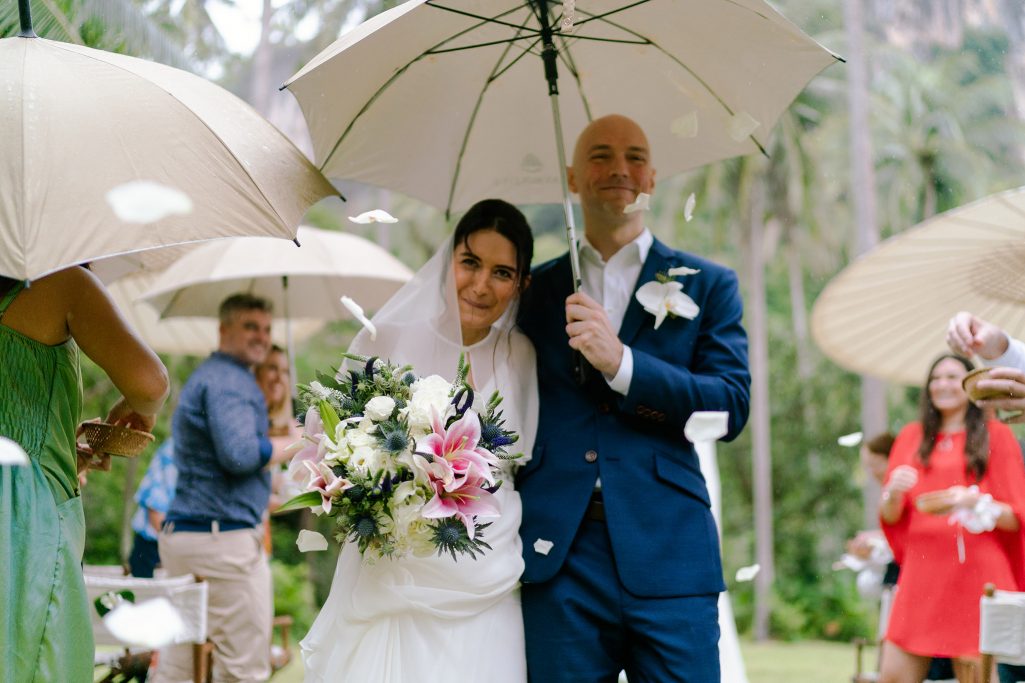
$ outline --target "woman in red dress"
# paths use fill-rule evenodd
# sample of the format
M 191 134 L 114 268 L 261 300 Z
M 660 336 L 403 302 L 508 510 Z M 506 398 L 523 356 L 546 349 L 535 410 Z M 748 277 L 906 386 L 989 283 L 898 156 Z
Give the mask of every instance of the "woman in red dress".
M 901 571 L 883 648 L 880 683 L 920 683 L 925 677 L 931 657 L 952 657 L 960 683 L 972 682 L 979 652 L 979 600 L 988 581 L 1005 590 L 1025 589 L 1025 532 L 1021 523 L 1025 516 L 1025 471 L 1021 451 L 1010 429 L 1000 421 L 986 419 L 981 409 L 969 402 L 961 382 L 972 366 L 970 360 L 947 354 L 933 362 L 922 397 L 919 422 L 907 425 L 898 436 L 890 456 L 889 469 L 880 504 L 881 523 Z

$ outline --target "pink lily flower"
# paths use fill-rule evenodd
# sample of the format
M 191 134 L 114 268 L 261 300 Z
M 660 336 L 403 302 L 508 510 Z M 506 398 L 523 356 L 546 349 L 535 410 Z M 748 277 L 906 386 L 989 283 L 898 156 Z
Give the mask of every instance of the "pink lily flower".
M 429 519 L 450 517 L 454 516 L 463 523 L 471 540 L 475 537 L 475 517 L 490 518 L 499 517 L 500 513 L 493 495 L 481 487 L 485 480 L 479 477 L 464 477 L 459 480 L 461 484 L 458 488 L 448 491 L 441 480 L 432 480 L 431 485 L 436 493 L 421 510 L 422 516 Z
M 495 484 L 491 467 L 498 464 L 498 459 L 490 452 L 478 446 L 481 436 L 480 422 L 474 410 L 467 410 L 462 418 L 455 422 L 446 430 L 436 412 L 432 414 L 433 433 L 426 436 L 418 444 L 418 451 L 432 455 L 435 463 L 446 462 L 452 473 L 445 472 L 444 481 L 446 490 L 450 492 L 462 486 L 465 479 L 479 477 L 491 485 Z
M 354 486 L 350 481 L 334 474 L 330 467 L 321 462 L 314 463 L 308 460 L 303 462 L 311 474 L 310 480 L 307 484 L 307 490 L 320 492 L 322 497 L 322 508 L 325 513 L 331 513 L 332 501 L 334 496 Z
M 304 462 L 313 463 L 322 460 L 324 455 L 324 431 L 319 411 L 315 406 L 311 406 L 307 411 L 304 423 L 304 432 L 301 439 L 288 447 L 287 451 L 293 454 L 286 475 L 290 480 L 299 481 L 303 471 Z

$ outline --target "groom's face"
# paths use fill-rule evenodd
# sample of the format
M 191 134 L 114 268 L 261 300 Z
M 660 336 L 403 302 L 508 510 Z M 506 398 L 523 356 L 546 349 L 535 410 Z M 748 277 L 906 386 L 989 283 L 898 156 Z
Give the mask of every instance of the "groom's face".
M 585 211 L 607 213 L 613 216 L 623 216 L 623 209 L 636 200 L 639 193 L 652 194 L 655 181 L 655 171 L 651 164 L 651 154 L 646 136 L 637 124 L 624 116 L 612 115 L 596 120 L 585 129 L 578 140 L 574 154 L 573 165 L 568 170 L 569 188 L 578 194 Z

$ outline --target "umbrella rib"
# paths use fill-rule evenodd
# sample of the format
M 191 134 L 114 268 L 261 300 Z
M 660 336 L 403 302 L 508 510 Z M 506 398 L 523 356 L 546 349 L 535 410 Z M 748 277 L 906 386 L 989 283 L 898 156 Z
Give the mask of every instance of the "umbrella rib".
M 428 6 L 471 18 L 476 19 L 483 23 L 490 23 L 504 26 L 519 30 L 530 31 L 535 34 L 540 34 L 539 30 L 530 28 L 524 25 L 517 24 L 510 22 L 501 21 L 496 18 L 488 17 L 461 10 L 432 2 L 429 0 L 425 4 Z M 497 15 L 504 16 L 517 10 L 527 8 L 528 4 L 524 4 Z
M 494 73 L 490 80 L 496 80 L 507 71 L 513 67 L 517 63 L 525 56 L 529 54 L 536 56 L 540 54 L 532 49 L 541 41 L 541 37 L 536 37 L 534 42 L 529 46 L 523 49 L 519 55 L 513 59 L 505 66 L 500 70 Z
M 574 27 L 578 27 L 590 22 L 598 20 L 604 21 L 606 17 L 616 14 L 651 1 L 652 0 L 638 0 L 638 1 L 609 11 L 598 15 L 588 15 L 588 18 L 578 22 L 574 22 Z M 581 11 L 581 14 L 588 14 L 585 12 Z M 612 22 L 606 22 L 612 24 Z
M 586 117 L 588 122 L 593 120 L 590 104 L 584 93 L 578 70 L 572 55 L 568 42 L 564 36 L 559 35 L 559 39 L 562 45 L 562 49 L 557 52 L 558 57 L 566 66 L 576 85 L 577 92 L 583 105 Z
M 448 200 L 446 204 L 446 219 L 450 216 L 452 203 L 461 172 L 461 166 L 468 143 L 469 137 L 472 131 L 485 95 L 490 86 L 500 75 L 504 73 L 522 58 L 529 50 L 525 50 L 506 66 L 501 68 L 500 67 L 514 44 L 510 41 L 493 67 L 477 97 L 472 113 L 464 132 L 463 138 L 457 158 L 450 188 Z
M 731 117 L 737 114 L 718 94 L 711 86 L 694 71 L 673 54 L 654 41 L 635 31 L 605 18 L 614 11 L 599 15 L 594 15 L 579 24 L 595 19 L 599 20 L 626 33 L 644 41 L 683 69 L 695 79 L 722 107 Z M 751 133 L 748 136 L 764 156 L 768 156 L 767 150 Z M 643 0 L 627 7 L 633 6 L 650 0 Z M 580 35 L 574 38 L 581 39 Z
M 511 44 L 523 40 L 529 40 L 533 39 L 535 42 L 540 41 L 540 37 L 536 32 L 531 35 L 522 36 L 479 43 L 457 47 L 440 49 L 432 49 L 425 52 L 424 55 L 435 55 L 461 51 L 503 44 Z
M 475 30 L 485 23 L 505 23 L 482 17 L 480 22 L 459 31 L 439 41 L 432 47 L 410 59 L 406 64 L 396 70 L 370 97 L 350 121 L 320 165 L 319 170 L 324 171 L 339 148 L 361 118 L 392 83 L 408 70 L 411 66 L 441 46 L 466 34 Z M 521 5 L 503 12 L 497 16 L 501 17 L 506 16 L 520 9 L 526 8 L 526 5 Z M 456 11 L 449 8 L 427 2 L 425 6 L 451 11 Z

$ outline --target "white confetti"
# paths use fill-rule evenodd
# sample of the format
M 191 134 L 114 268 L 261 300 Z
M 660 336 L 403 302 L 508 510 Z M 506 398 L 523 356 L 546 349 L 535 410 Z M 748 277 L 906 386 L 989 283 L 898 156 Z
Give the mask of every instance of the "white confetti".
M 360 224 L 381 223 L 397 223 L 398 219 L 392 216 L 384 210 L 376 209 L 359 214 L 360 215 L 354 217 L 350 216 L 349 220 L 354 223 Z
M 670 268 L 667 272 L 670 277 L 687 276 L 697 274 L 701 272 L 700 269 L 695 269 L 684 266 L 678 266 L 680 267 Z
M 554 543 L 548 540 L 538 538 L 533 545 L 534 550 L 539 554 L 548 555 L 551 550 L 554 546 Z
M 300 552 L 325 551 L 328 547 L 328 543 L 326 538 L 318 532 L 305 529 L 301 529 L 299 533 L 296 544 Z
M 174 188 L 153 181 L 143 180 L 136 180 L 114 187 L 106 193 L 106 199 L 117 217 L 123 222 L 143 224 L 155 222 L 171 215 L 186 215 L 192 212 L 193 206 L 192 200 L 184 193 Z
M 691 443 L 708 442 L 716 441 L 727 433 L 729 412 L 723 411 L 698 411 L 691 414 L 685 426 L 684 435 Z
M 29 465 L 28 455 L 18 443 L 8 438 L 0 436 L 0 466 L 25 466 Z
M 686 222 L 690 222 L 693 217 L 693 212 L 696 206 L 696 198 L 695 193 L 691 193 L 688 198 L 685 204 L 684 211 L 684 217 Z
M 371 340 L 376 340 L 376 328 L 369 318 L 367 318 L 361 306 L 348 296 L 341 296 L 341 302 L 352 315 L 356 319 L 369 331 Z
M 729 134 L 732 139 L 737 142 L 742 142 L 752 134 L 761 124 L 748 113 L 743 111 L 735 114 L 729 122 L 728 127 Z
M 130 602 L 123 602 L 103 617 L 103 621 L 111 634 L 127 645 L 156 649 L 172 644 L 183 631 L 185 627 L 180 615 L 166 598 L 159 597 L 136 605 Z
M 677 118 L 673 120 L 670 126 L 671 131 L 677 138 L 686 139 L 696 138 L 698 131 L 698 122 L 697 113 L 696 111 Z
M 634 202 L 624 207 L 623 213 L 626 214 L 649 210 L 650 206 L 650 195 L 646 193 L 640 192 L 637 196 Z
M 574 29 L 575 13 L 575 0 L 563 0 L 563 17 L 560 26 L 563 31 L 571 31 Z
M 859 431 L 838 437 L 837 441 L 838 445 L 845 447 L 854 447 L 859 445 L 862 441 L 863 437 L 863 433 Z
M 735 578 L 737 582 L 751 582 L 760 571 L 760 564 L 755 564 L 750 566 L 742 567 L 737 570 Z

